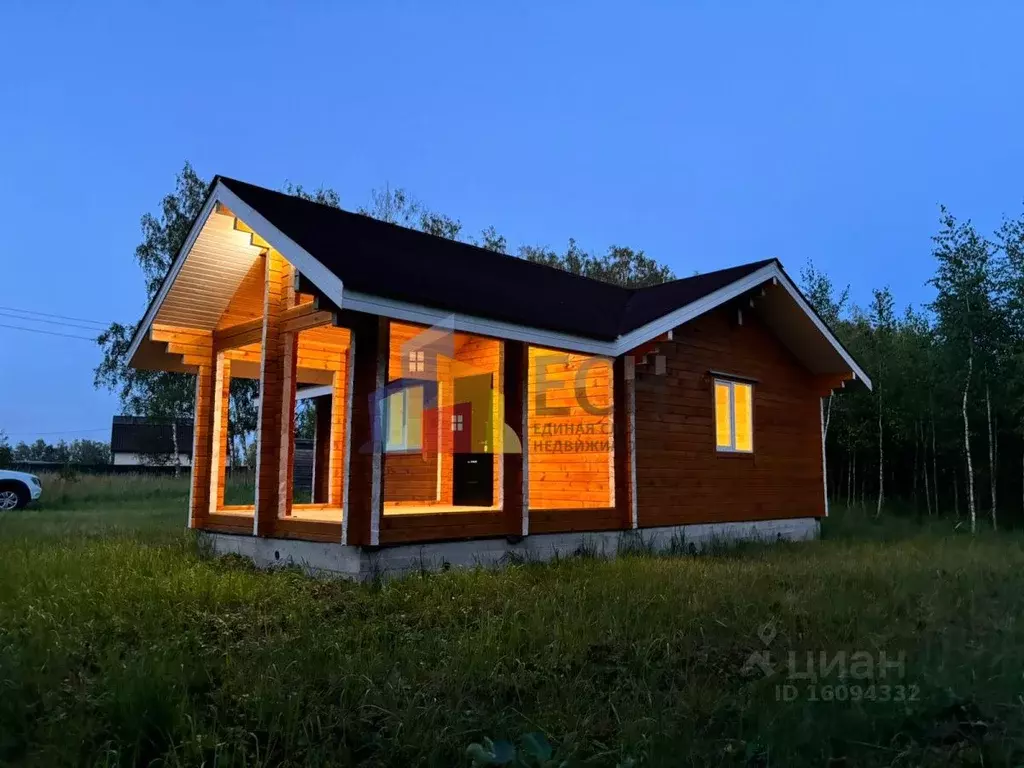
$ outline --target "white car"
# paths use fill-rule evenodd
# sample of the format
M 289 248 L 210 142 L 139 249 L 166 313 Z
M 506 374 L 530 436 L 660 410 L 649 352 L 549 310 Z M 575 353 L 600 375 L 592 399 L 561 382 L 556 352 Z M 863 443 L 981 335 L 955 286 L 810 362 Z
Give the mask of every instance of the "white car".
M 5 470 L 0 470 L 0 512 L 19 509 L 40 498 L 42 490 L 39 478 L 27 473 Z

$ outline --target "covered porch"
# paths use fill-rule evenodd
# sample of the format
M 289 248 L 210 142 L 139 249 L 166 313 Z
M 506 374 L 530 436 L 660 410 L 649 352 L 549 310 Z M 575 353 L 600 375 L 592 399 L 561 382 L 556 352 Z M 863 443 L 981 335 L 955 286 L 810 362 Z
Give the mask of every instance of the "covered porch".
M 181 259 L 156 300 L 148 327 L 132 358 L 136 367 L 196 373 L 194 455 L 188 526 L 217 533 L 372 547 L 395 544 L 565 532 L 626 530 L 636 527 L 628 434 L 632 383 L 625 359 L 556 350 L 513 339 L 456 330 L 453 325 L 419 323 L 347 308 L 313 264 L 288 259 L 257 231 L 260 221 L 211 198 L 209 210 L 198 220 Z M 231 380 L 238 377 L 259 381 L 256 480 L 252 504 L 226 504 L 224 492 L 229 433 Z M 315 425 L 312 493 L 296 494 L 293 474 L 297 403 L 311 402 Z

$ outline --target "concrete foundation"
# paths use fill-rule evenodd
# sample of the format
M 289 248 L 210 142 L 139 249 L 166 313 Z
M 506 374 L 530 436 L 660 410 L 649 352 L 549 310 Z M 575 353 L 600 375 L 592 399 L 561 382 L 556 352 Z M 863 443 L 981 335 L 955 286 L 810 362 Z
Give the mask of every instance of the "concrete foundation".
M 742 541 L 799 541 L 819 538 L 820 524 L 816 518 L 793 519 L 737 523 L 699 524 L 623 531 L 585 532 L 529 535 L 514 543 L 504 538 L 496 538 L 391 546 L 374 549 L 343 545 L 237 535 L 199 531 L 200 539 L 216 554 L 236 554 L 252 559 L 258 567 L 300 566 L 309 573 L 365 580 L 454 567 L 497 567 L 509 562 L 542 561 L 582 554 L 613 557 L 619 552 L 637 550 L 698 552 L 709 545 Z

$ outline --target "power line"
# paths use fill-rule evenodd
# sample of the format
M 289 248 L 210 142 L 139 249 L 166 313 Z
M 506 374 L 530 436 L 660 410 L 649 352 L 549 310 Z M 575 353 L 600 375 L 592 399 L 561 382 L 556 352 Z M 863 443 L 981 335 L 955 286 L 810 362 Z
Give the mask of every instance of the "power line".
M 94 327 L 80 323 L 69 322 L 58 320 L 47 319 L 42 317 L 38 318 L 33 318 L 27 317 L 0 310 L 0 316 L 8 317 L 19 320 L 36 323 L 43 323 L 52 325 L 63 326 L 95 331 L 101 330 Z
M 0 323 L 0 328 L 4 328 L 54 336 L 85 340 L 92 342 L 96 342 L 96 337 L 91 337 L 79 335 L 68 334 L 54 331 L 50 331 Z
M 58 314 L 42 312 L 0 305 L 0 310 L 30 315 L 35 315 L 79 322 L 91 323 L 106 328 L 110 323 L 83 318 L 62 315 Z

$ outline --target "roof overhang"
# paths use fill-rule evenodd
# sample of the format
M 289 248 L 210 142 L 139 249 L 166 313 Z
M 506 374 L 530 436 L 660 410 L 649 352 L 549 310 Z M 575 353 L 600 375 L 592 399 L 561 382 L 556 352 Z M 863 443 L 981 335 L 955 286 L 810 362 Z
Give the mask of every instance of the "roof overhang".
M 154 354 L 154 350 L 143 347 L 151 329 L 187 262 L 218 206 L 224 206 L 312 281 L 322 293 L 339 307 L 342 303 L 343 283 L 337 276 L 231 191 L 222 181 L 218 180 L 214 185 L 164 280 L 132 337 L 128 352 L 130 364 L 147 367 L 146 363 Z
M 602 341 L 477 317 L 454 314 L 441 310 L 382 297 L 349 291 L 345 293 L 345 306 L 349 309 L 425 325 L 445 325 L 457 331 L 517 340 L 558 349 L 610 357 L 625 354 L 710 311 L 746 295 L 758 292 L 754 308 L 779 336 L 782 341 L 808 369 L 817 374 L 850 374 L 871 390 L 872 381 L 813 309 L 778 263 L 773 262 L 748 275 L 612 341 Z
M 802 363 L 814 374 L 850 374 L 871 390 L 872 384 L 868 376 L 814 311 L 779 263 L 774 261 L 749 274 L 613 340 L 596 339 L 478 316 L 465 315 L 390 298 L 345 290 L 343 280 L 218 180 L 214 185 L 173 264 L 133 336 L 127 355 L 132 365 L 145 368 L 156 344 L 148 343 L 149 332 L 204 229 L 219 204 L 227 208 L 264 241 L 281 254 L 335 306 L 429 326 L 442 326 L 453 331 L 514 340 L 546 347 L 613 358 L 629 352 L 714 309 L 755 293 L 754 308 Z
M 747 295 L 751 295 L 752 307 L 769 325 L 781 340 L 808 369 L 817 374 L 838 374 L 849 373 L 871 390 L 871 380 L 812 307 L 779 264 L 773 261 L 764 267 L 697 300 L 681 307 L 619 338 L 616 343 L 615 354 L 622 354 L 645 344 L 707 312 Z

